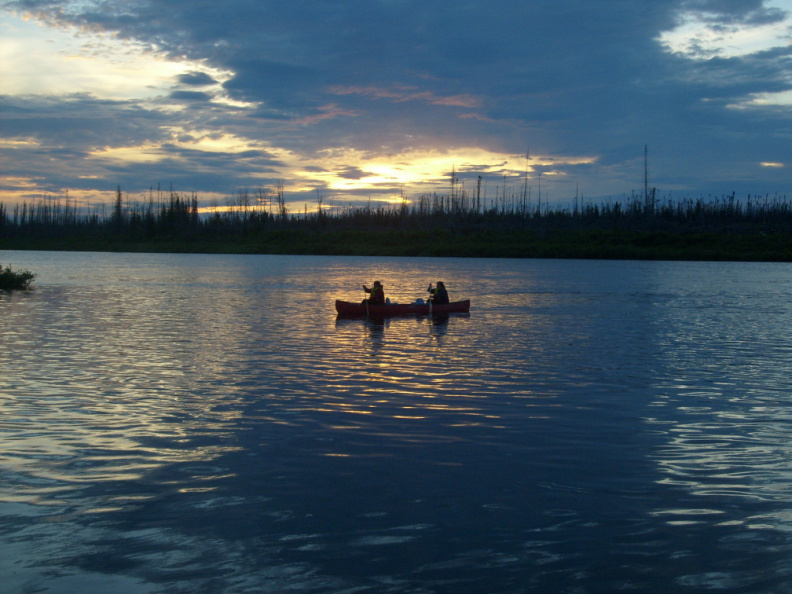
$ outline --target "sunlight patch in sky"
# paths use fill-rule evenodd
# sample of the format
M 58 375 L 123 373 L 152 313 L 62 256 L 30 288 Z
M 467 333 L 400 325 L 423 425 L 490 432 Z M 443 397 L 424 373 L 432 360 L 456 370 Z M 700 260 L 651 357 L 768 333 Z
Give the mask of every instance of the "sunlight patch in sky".
M 1 176 L 0 183 L 3 197 L 2 201 L 7 207 L 12 204 L 20 205 L 24 202 L 31 204 L 40 200 L 56 199 L 65 203 L 66 200 L 78 207 L 86 207 L 90 204 L 107 204 L 110 193 L 93 190 L 87 190 L 79 188 L 64 188 L 57 192 L 53 192 L 41 189 L 43 178 L 31 177 Z
M 173 145 L 185 149 L 208 152 L 229 153 L 234 154 L 249 151 L 265 150 L 269 148 L 260 143 L 228 133 L 221 133 L 209 130 L 197 130 L 187 131 L 179 127 L 169 128 L 174 137 Z
M 195 131 L 187 132 L 180 128 L 171 128 L 172 139 L 166 148 L 159 144 L 150 143 L 132 146 L 104 147 L 91 153 L 91 157 L 106 162 L 115 162 L 119 164 L 144 163 L 154 163 L 165 159 L 172 160 L 180 160 L 179 153 L 173 150 L 175 148 L 193 152 L 232 154 L 236 154 L 248 151 L 266 150 L 266 148 L 242 138 L 226 133 L 220 134 L 208 131 Z
M 26 139 L 19 138 L 11 139 L 6 139 L 0 138 L 0 149 L 11 149 L 29 147 L 34 147 L 39 146 L 38 140 L 32 138 Z
M 3 74 L 3 93 L 12 95 L 89 93 L 97 98 L 119 100 L 154 98 L 169 93 L 178 75 L 189 72 L 209 70 L 200 64 L 170 60 L 143 45 L 116 39 L 111 36 L 48 27 L 36 21 L 4 13 L 0 19 L 0 70 Z
M 338 150 L 324 151 L 321 156 L 322 171 L 304 169 L 301 175 L 308 181 L 320 182 L 329 190 L 340 192 L 351 192 L 380 187 L 403 187 L 412 191 L 423 186 L 436 186 L 447 181 L 450 186 L 450 176 L 452 171 L 465 178 L 461 183 L 475 184 L 476 174 L 511 178 L 511 183 L 516 183 L 525 176 L 526 164 L 530 175 L 540 166 L 592 163 L 595 159 L 591 157 L 575 157 L 551 159 L 533 155 L 527 163 L 524 155 L 504 154 L 471 147 L 447 151 L 415 151 L 393 155 L 371 155 L 361 151 L 349 150 Z M 469 187 L 467 191 L 472 192 L 475 188 Z
M 138 163 L 155 163 L 167 157 L 172 159 L 173 155 L 168 155 L 163 151 L 159 145 L 151 144 L 145 144 L 143 145 L 122 147 L 107 147 L 90 153 L 90 158 L 101 161 L 112 162 L 116 162 L 125 164 Z
M 744 104 L 746 106 L 756 106 L 783 105 L 792 106 L 792 90 L 778 93 L 765 93 L 752 95 L 750 100 Z
M 660 42 L 669 52 L 678 53 L 693 60 L 704 60 L 716 57 L 728 58 L 747 55 L 777 47 L 784 47 L 792 43 L 792 0 L 772 0 L 765 3 L 765 7 L 779 9 L 787 12 L 785 20 L 773 23 L 752 25 L 739 23 L 724 23 L 711 13 L 691 12 L 682 15 L 680 25 L 673 30 L 665 32 L 660 36 Z

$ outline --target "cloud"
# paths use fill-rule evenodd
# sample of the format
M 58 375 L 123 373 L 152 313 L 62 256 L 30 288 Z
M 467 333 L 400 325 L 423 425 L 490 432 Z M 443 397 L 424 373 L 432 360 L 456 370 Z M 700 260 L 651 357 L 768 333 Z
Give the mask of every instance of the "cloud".
M 357 167 L 345 167 L 342 171 L 337 173 L 338 177 L 344 179 L 359 180 L 370 176 L 373 174 L 370 172 L 365 172 Z
M 181 74 L 177 77 L 178 83 L 189 86 L 208 86 L 217 84 L 216 80 L 205 72 L 191 72 L 187 73 Z
M 766 5 L 761 2 L 736 2 L 710 1 L 688 2 L 677 18 L 678 22 L 674 28 L 663 32 L 660 37 L 662 44 L 668 49 L 692 59 L 706 60 L 715 57 L 726 57 L 743 56 L 778 47 L 788 46 L 790 37 L 789 6 L 786 0 L 769 0 Z M 774 4 L 786 5 L 786 10 Z
M 442 96 L 431 91 L 421 90 L 416 87 L 410 87 L 402 85 L 395 85 L 388 88 L 369 86 L 370 87 L 351 86 L 347 87 L 338 85 L 327 89 L 330 93 L 338 95 L 357 95 L 379 99 L 385 99 L 397 102 L 416 101 L 437 105 L 473 108 L 481 107 L 482 103 L 481 99 L 470 95 Z
M 42 191 L 92 186 L 98 190 L 121 183 L 130 188 L 173 182 L 192 190 L 214 194 L 283 181 L 295 199 L 319 186 L 350 197 L 370 191 L 385 193 L 446 187 L 441 170 L 454 166 L 474 184 L 478 165 L 488 187 L 520 182 L 527 146 L 535 157 L 531 170 L 544 173 L 542 192 L 561 201 L 580 190 L 590 196 L 622 195 L 643 184 L 643 145 L 650 146 L 650 179 L 660 189 L 709 194 L 721 192 L 792 192 L 790 169 L 760 165 L 790 162 L 792 67 L 789 3 L 784 0 L 678 0 L 670 2 L 608 0 L 458 1 L 451 5 L 433 0 L 306 0 L 299 2 L 239 0 L 200 5 L 182 0 L 0 1 L 7 33 L 23 26 L 20 15 L 49 26 L 57 41 L 32 45 L 45 50 L 36 63 L 63 62 L 64 35 L 74 39 L 82 65 L 102 64 L 101 77 L 48 80 L 24 75 L 11 59 L 19 49 L 7 49 L 0 68 L 19 82 L 0 103 L 0 133 L 13 143 L 2 148 L 9 178 L 36 180 Z M 99 43 L 111 61 L 86 49 Z M 30 161 L 51 155 L 49 170 Z M 472 149 L 486 153 L 486 159 L 465 159 Z M 139 151 L 140 159 L 106 159 Z M 435 158 L 438 154 L 459 158 L 458 164 Z M 438 166 L 430 168 L 410 159 L 425 159 Z M 209 136 L 224 140 L 210 148 Z M 67 92 L 67 83 L 83 92 Z
M 169 95 L 171 99 L 179 101 L 184 101 L 193 102 L 191 101 L 207 102 L 212 99 L 212 95 L 208 93 L 195 91 L 174 91 Z
M 358 112 L 352 110 L 344 109 L 333 103 L 334 104 L 323 105 L 316 108 L 317 113 L 298 119 L 297 122 L 304 125 L 310 125 L 315 124 L 323 120 L 327 120 L 345 116 L 350 117 L 354 117 L 358 115 Z

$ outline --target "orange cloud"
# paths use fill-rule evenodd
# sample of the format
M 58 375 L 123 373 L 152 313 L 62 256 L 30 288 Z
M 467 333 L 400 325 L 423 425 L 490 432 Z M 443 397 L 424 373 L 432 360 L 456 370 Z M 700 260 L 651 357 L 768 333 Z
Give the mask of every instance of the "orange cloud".
M 458 116 L 460 120 L 461 119 L 472 119 L 484 122 L 492 122 L 496 121 L 491 118 L 482 115 L 478 113 L 466 113 Z
M 429 91 L 422 91 L 413 86 L 395 85 L 389 88 L 370 86 L 347 86 L 335 85 L 328 90 L 332 93 L 339 95 L 359 95 L 372 97 L 378 99 L 389 99 L 397 102 L 420 101 L 435 105 L 439 105 L 472 108 L 479 108 L 482 104 L 481 98 L 468 94 L 441 96 Z
M 339 108 L 337 104 L 329 104 L 318 108 L 322 113 L 302 118 L 296 121 L 298 124 L 307 125 L 315 124 L 317 122 L 342 116 L 356 117 L 360 113 L 353 111 Z

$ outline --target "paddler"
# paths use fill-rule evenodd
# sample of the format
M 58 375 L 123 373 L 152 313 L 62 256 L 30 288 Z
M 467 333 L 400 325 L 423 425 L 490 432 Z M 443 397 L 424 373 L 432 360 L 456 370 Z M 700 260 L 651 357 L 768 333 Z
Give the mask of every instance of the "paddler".
M 385 304 L 384 288 L 380 281 L 374 281 L 372 288 L 369 289 L 365 284 L 362 287 L 364 291 L 369 294 L 368 298 L 363 300 L 364 303 L 368 303 L 374 305 L 378 305 Z
M 435 304 L 449 304 L 449 297 L 443 281 L 437 281 L 437 286 L 435 289 L 430 283 L 428 290 L 431 296 L 430 301 Z

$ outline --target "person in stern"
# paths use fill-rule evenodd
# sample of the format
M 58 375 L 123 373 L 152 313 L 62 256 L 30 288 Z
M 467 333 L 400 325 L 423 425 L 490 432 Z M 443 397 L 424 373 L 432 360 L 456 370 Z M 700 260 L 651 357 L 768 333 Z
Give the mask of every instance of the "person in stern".
M 428 290 L 430 294 L 430 301 L 435 304 L 449 304 L 449 297 L 447 291 L 443 282 L 438 280 L 436 289 L 430 283 Z
M 374 305 L 380 305 L 385 304 L 386 300 L 385 301 L 384 288 L 380 281 L 374 281 L 371 289 L 364 285 L 362 287 L 365 292 L 369 294 L 369 297 L 363 300 L 363 303 L 368 303 Z

